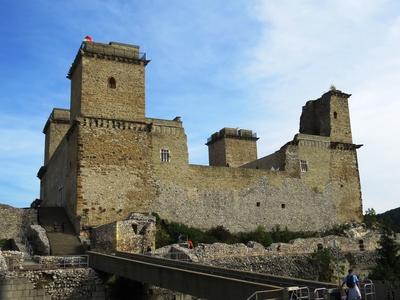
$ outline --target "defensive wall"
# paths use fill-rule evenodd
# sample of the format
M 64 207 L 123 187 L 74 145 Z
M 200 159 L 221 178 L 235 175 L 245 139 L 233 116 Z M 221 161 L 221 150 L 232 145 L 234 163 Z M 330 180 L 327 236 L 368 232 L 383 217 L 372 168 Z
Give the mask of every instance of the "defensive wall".
M 300 132 L 277 152 L 264 158 L 257 159 L 256 136 L 252 131 L 226 128 L 212 135 L 208 142 L 210 157 L 210 167 L 188 164 L 187 138 L 180 118 L 165 120 L 144 117 L 144 69 L 149 61 L 140 53 L 138 47 L 116 43 L 104 44 L 87 42 L 82 44 L 68 75 L 71 80 L 71 104 L 69 128 L 65 131 L 65 122 L 57 121 L 65 118 L 67 111 L 54 110 L 45 128 L 46 145 L 54 145 L 60 139 L 58 146 L 46 147 L 45 152 L 47 159 L 38 174 L 41 181 L 41 197 L 43 206 L 64 206 L 78 232 L 88 228 L 124 219 L 132 212 L 148 213 L 156 212 L 163 218 L 203 229 L 221 225 L 234 232 L 252 230 L 261 225 L 269 229 L 277 225 L 293 230 L 323 230 L 336 224 L 360 220 L 362 215 L 361 196 L 356 150 L 359 146 L 352 143 L 348 107 L 349 95 L 337 90 L 328 91 L 319 99 L 307 102 L 303 109 L 300 126 Z M 61 138 L 59 133 L 64 131 L 65 135 Z

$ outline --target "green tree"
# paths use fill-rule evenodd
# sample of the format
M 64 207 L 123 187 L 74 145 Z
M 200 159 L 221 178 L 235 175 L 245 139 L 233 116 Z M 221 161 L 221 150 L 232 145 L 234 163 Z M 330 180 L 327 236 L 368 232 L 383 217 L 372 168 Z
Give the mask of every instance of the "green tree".
M 376 211 L 372 208 L 368 208 L 365 213 L 364 218 L 364 222 L 368 228 L 370 228 L 377 224 L 377 218 Z
M 392 239 L 390 230 L 385 229 L 380 239 L 379 244 L 380 247 L 377 249 L 378 257 L 377 261 L 377 265 L 372 271 L 369 277 L 372 279 L 386 280 L 393 281 L 400 281 L 400 256 L 399 254 L 400 246 Z
M 330 249 L 329 248 L 325 248 L 323 249 L 317 250 L 311 255 L 313 264 L 317 267 L 318 271 L 318 276 L 317 280 L 320 281 L 327 282 L 331 282 L 334 273 L 334 269 L 332 265 L 333 263 L 333 256 Z

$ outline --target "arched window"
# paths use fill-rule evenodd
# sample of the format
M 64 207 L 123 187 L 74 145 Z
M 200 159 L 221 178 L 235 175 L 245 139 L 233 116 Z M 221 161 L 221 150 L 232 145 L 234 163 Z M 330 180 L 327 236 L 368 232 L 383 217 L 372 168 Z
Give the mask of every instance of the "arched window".
M 336 118 L 337 120 L 337 114 L 336 110 L 333 114 L 335 120 Z
M 114 77 L 110 77 L 108 80 L 108 87 L 112 89 L 115 89 L 116 87 L 116 81 Z

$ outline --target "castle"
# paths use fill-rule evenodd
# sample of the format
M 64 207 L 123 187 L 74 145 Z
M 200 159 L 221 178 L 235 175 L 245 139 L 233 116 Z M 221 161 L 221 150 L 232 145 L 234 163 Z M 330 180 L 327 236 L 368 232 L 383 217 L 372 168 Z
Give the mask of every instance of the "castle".
M 362 202 L 356 149 L 361 145 L 353 145 L 348 105 L 349 95 L 333 88 L 316 100 L 308 101 L 303 108 L 300 120 L 300 129 L 293 139 L 271 155 L 257 159 L 257 136 L 251 130 L 224 128 L 214 134 L 207 140 L 210 166 L 189 164 L 186 135 L 180 117 L 168 120 L 145 117 L 145 68 L 149 61 L 137 46 L 113 42 L 106 44 L 94 42 L 83 42 L 67 75 L 71 82 L 71 95 L 70 110 L 54 108 L 44 127 L 45 141 L 44 165 L 39 170 L 42 206 L 55 206 L 64 208 L 78 233 L 99 225 L 123 219 L 131 212 L 147 213 L 155 212 L 165 219 L 204 229 L 221 225 L 233 232 L 254 230 L 259 224 L 270 230 L 277 225 L 291 230 L 318 231 L 346 222 L 362 220 Z

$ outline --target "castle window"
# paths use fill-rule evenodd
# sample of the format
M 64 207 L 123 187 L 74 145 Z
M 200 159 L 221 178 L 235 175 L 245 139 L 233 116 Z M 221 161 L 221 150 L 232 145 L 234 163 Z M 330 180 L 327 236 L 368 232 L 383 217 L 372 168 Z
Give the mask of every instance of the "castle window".
M 359 249 L 360 251 L 364 251 L 365 250 L 364 241 L 363 240 L 359 240 Z
M 108 87 L 112 89 L 115 89 L 116 87 L 116 81 L 114 77 L 110 77 L 108 80 Z
M 301 172 L 307 172 L 308 170 L 308 164 L 306 160 L 300 160 L 300 168 Z
M 132 225 L 131 225 L 133 230 L 136 235 L 138 230 L 138 225 L 133 223 Z
M 317 245 L 317 250 L 319 251 L 323 250 L 323 244 L 319 243 Z
M 286 206 L 283 202 L 281 205 L 282 210 L 283 208 L 284 210 Z
M 161 162 L 170 162 L 170 154 L 168 149 L 161 149 L 160 152 L 160 156 Z
M 260 202 L 256 202 L 256 206 L 259 207 L 260 207 Z
M 336 110 L 333 114 L 335 120 L 336 118 L 337 120 L 337 114 Z

